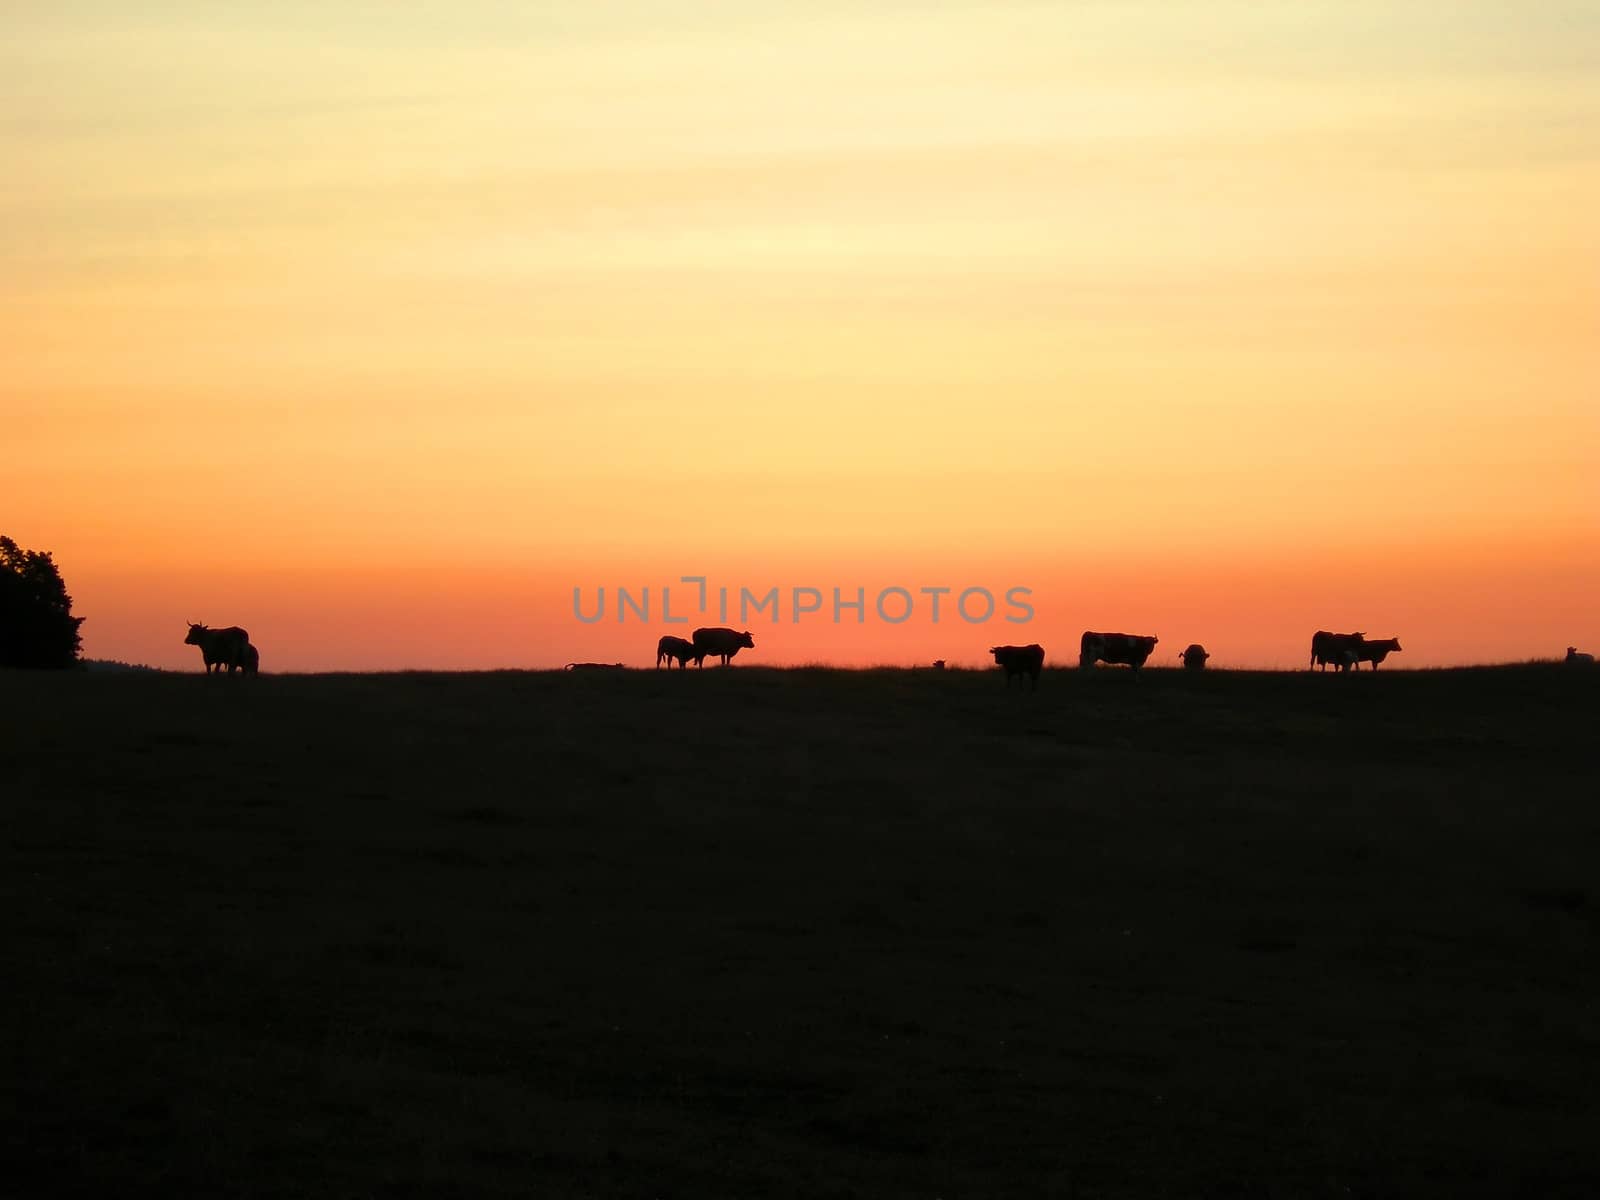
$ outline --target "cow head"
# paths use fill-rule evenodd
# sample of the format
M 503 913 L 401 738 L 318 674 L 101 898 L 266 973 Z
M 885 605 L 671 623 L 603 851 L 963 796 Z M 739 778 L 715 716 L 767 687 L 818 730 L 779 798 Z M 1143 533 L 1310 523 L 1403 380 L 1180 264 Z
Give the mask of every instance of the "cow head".
M 184 644 L 196 645 L 200 644 L 202 635 L 206 632 L 206 627 L 198 623 L 188 622 L 188 632 Z
M 739 637 L 738 643 L 741 647 L 755 649 L 755 644 L 752 636 L 749 631 L 744 631 Z

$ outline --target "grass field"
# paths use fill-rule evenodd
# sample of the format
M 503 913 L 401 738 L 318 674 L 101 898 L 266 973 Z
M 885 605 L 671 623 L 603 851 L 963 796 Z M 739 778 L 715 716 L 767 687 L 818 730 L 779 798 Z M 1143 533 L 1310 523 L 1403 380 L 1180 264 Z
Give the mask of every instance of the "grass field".
M 1036 694 L 1007 691 L 999 674 L 739 668 L 698 672 L 427 674 L 221 678 L 162 674 L 0 673 L 7 1091 L 15 1102 L 0 1147 L 30 1194 L 720 1197 L 1600 1195 L 1600 761 L 1592 750 L 1600 674 L 1552 666 L 1358 675 L 1047 671 Z

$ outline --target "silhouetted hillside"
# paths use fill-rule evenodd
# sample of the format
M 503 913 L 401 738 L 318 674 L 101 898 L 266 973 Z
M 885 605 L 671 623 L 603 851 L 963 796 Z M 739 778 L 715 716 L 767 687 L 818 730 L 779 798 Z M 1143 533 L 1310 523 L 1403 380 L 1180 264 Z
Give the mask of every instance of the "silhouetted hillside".
M 0 898 L 5 920 L 11 1117 L 0 1137 L 13 1171 L 75 1193 L 566 1196 L 1421 1196 L 1591 1196 L 1600 1180 L 1592 1005 L 1600 986 L 1592 725 L 1599 674 L 1535 667 L 1331 675 L 1045 670 L 1037 692 L 1006 688 L 1000 671 L 726 670 L 226 677 L 147 672 L 0 673 L 0 760 L 8 764 Z

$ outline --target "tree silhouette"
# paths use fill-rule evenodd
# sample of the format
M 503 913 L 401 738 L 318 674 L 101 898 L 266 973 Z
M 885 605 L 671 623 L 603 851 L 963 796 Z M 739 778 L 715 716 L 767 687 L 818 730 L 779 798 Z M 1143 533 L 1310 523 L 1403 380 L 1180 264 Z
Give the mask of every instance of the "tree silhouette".
M 77 663 L 81 639 L 78 629 L 84 618 L 71 616 L 71 597 L 49 552 L 23 551 L 10 537 L 0 536 L 0 667 L 67 668 Z

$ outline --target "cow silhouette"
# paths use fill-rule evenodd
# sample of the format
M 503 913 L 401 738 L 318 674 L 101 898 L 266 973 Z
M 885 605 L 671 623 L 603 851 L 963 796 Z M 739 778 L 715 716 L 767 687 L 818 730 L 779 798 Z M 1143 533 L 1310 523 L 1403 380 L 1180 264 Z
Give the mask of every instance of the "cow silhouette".
M 721 657 L 722 665 L 727 666 L 741 648 L 754 648 L 755 644 L 750 631 L 739 632 L 723 627 L 697 628 L 693 633 L 693 654 L 698 668 L 703 668 L 703 661 L 708 655 Z
M 1032 683 L 1032 690 L 1036 690 L 1045 654 L 1043 647 L 1037 643 L 1024 646 L 1004 645 L 989 648 L 997 664 L 1005 669 L 1006 687 L 1010 687 L 1013 676 L 1030 675 Z
M 1364 638 L 1362 633 L 1341 634 L 1320 630 L 1312 636 L 1310 669 L 1320 669 L 1325 672 L 1327 665 L 1334 664 L 1338 672 L 1345 672 L 1358 661 Z
M 230 674 L 239 669 L 252 670 L 259 660 L 258 654 L 254 654 L 247 631 L 238 627 L 212 629 L 198 623 L 189 622 L 185 643 L 200 647 L 206 673 L 219 673 L 225 668 Z
M 1093 668 L 1099 662 L 1128 665 L 1132 671 L 1137 672 L 1152 654 L 1159 639 L 1154 636 L 1132 635 L 1116 633 L 1085 631 L 1080 640 L 1080 668 L 1086 670 Z
M 660 638 L 658 643 L 656 665 L 658 670 L 665 659 L 669 670 L 673 659 L 677 660 L 681 669 L 686 668 L 689 659 L 695 656 L 695 648 L 693 643 L 681 637 L 668 635 Z

